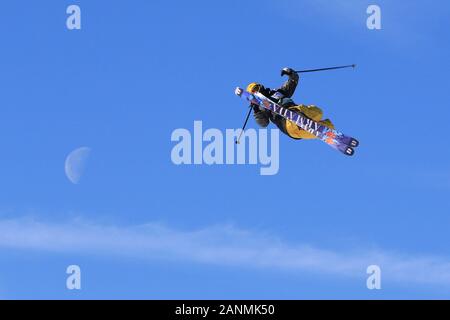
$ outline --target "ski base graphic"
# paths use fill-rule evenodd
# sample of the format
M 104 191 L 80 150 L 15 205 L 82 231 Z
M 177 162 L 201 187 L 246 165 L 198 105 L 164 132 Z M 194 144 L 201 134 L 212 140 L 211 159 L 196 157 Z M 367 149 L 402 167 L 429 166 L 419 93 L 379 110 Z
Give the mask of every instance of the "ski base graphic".
M 336 130 L 332 129 L 320 124 L 317 122 L 310 119 L 303 114 L 295 112 L 283 107 L 272 101 L 263 95 L 257 92 L 253 94 L 250 93 L 241 89 L 242 93 L 240 96 L 248 101 L 252 104 L 262 107 L 273 112 L 294 123 L 302 129 L 312 134 L 335 149 L 348 156 L 354 155 L 354 148 L 359 147 L 359 141 Z

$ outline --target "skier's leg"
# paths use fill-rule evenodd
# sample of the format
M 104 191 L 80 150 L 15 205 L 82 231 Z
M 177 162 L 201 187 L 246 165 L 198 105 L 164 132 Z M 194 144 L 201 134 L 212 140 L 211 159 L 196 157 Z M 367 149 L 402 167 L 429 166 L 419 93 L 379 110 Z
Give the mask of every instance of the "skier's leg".
M 321 124 L 331 129 L 335 129 L 335 127 L 333 123 L 332 123 L 330 119 L 326 119 L 318 122 L 320 123 L 318 124 Z
M 276 114 L 272 114 L 270 120 L 277 126 L 279 130 L 289 137 L 293 139 L 298 140 L 302 139 L 302 137 L 298 136 L 290 131 L 290 126 L 291 122 L 286 120 L 286 119 L 281 116 Z
M 295 106 L 295 109 L 299 111 L 305 115 L 309 118 L 317 122 L 322 120 L 323 115 L 323 111 L 321 109 L 314 105 L 308 105 L 308 106 L 301 104 L 303 105 Z
M 254 113 L 253 113 L 255 121 L 260 127 L 265 128 L 269 125 L 270 121 L 269 120 L 270 116 L 266 110 L 262 110 L 258 108 L 260 107 L 254 106 L 253 109 Z

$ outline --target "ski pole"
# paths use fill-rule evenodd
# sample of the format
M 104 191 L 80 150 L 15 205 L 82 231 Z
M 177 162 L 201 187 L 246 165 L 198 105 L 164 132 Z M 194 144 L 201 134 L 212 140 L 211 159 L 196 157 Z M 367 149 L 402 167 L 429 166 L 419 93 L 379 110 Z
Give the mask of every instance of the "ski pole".
M 249 119 L 252 109 L 251 105 L 250 107 L 249 105 L 249 111 L 248 113 L 245 121 L 241 132 L 238 138 L 235 142 L 236 144 L 240 144 L 240 140 L 243 134 Z
M 316 69 L 304 70 L 294 71 L 297 73 L 306 73 L 322 71 L 332 70 L 348 68 L 356 68 L 356 64 L 352 64 L 352 65 L 339 66 L 335 67 L 326 68 Z

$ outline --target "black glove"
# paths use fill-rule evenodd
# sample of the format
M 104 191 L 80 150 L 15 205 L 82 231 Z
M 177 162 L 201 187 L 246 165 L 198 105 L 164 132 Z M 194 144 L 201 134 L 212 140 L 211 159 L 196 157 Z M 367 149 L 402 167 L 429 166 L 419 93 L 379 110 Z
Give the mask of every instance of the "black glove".
M 281 74 L 281 76 L 285 76 L 286 75 L 290 76 L 294 74 L 296 72 L 293 69 L 289 68 L 285 67 L 287 68 L 282 69 Z

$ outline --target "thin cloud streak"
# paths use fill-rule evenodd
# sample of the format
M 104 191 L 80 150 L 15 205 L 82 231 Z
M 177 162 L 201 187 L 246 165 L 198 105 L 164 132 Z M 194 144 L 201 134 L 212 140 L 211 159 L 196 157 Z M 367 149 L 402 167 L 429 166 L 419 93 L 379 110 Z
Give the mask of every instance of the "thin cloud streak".
M 243 268 L 258 268 L 298 273 L 308 272 L 358 278 L 366 277 L 366 268 L 370 265 L 375 264 L 381 267 L 384 281 L 450 286 L 450 260 L 446 258 L 410 256 L 378 251 L 341 252 L 321 249 L 304 244 L 288 244 L 273 236 L 243 230 L 228 225 L 210 227 L 195 231 L 179 231 L 156 224 L 150 224 L 133 227 L 122 227 L 76 222 L 61 224 L 47 224 L 28 219 L 0 220 L 0 248 L 7 248 L 64 253 L 91 254 L 107 256 L 116 256 L 144 260 L 160 260 L 182 262 L 189 262 Z

